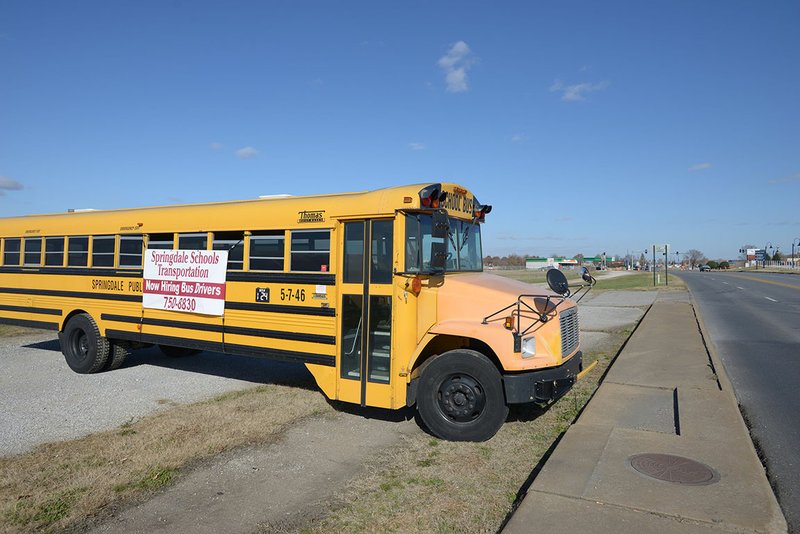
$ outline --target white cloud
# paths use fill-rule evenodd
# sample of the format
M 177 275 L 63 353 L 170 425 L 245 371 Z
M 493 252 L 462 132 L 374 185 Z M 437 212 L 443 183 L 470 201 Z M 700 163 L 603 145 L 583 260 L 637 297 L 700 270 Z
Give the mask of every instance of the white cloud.
M 426 149 L 426 147 L 423 143 L 413 142 L 408 144 L 410 149 L 415 151 L 424 150 Z
M 520 143 L 528 140 L 528 136 L 524 134 L 520 133 L 515 134 L 511 136 L 511 141 L 515 143 Z
M 795 173 L 795 174 L 776 179 L 769 180 L 768 183 L 771 185 L 781 184 L 788 183 L 795 183 L 800 182 L 800 173 Z
M 711 168 L 712 164 L 705 162 L 704 163 L 700 163 L 690 166 L 688 169 L 689 172 L 694 172 Z
M 221 150 L 225 146 L 221 143 L 217 142 L 213 142 L 209 145 L 212 150 L 217 151 Z
M 561 101 L 569 102 L 586 101 L 586 95 L 593 92 L 604 90 L 610 86 L 610 82 L 606 81 L 602 81 L 594 83 L 588 82 L 579 83 L 579 84 L 566 85 L 560 80 L 555 80 L 553 84 L 549 87 L 550 92 L 561 92 Z
M 10 178 L 6 177 L 0 176 L 0 194 L 4 190 L 23 190 L 23 185 L 19 182 Z
M 456 93 L 459 92 L 466 92 L 468 88 L 467 71 L 472 67 L 474 60 L 471 56 L 471 51 L 468 45 L 463 41 L 459 41 L 453 45 L 446 54 L 439 59 L 437 63 L 443 70 L 445 74 L 445 79 L 447 86 L 447 91 Z
M 246 146 L 237 150 L 235 153 L 238 158 L 243 159 L 249 159 L 254 157 L 259 154 L 258 150 L 250 146 Z

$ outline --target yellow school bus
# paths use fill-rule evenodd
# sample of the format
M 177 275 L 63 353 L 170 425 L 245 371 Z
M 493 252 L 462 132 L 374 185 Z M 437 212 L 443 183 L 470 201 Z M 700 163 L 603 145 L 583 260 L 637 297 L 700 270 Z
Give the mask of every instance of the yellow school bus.
M 558 293 L 537 291 L 527 284 L 483 272 L 481 227 L 491 209 L 465 188 L 451 183 L 432 183 L 332 195 L 264 197 L 240 201 L 100 211 L 91 210 L 0 219 L 0 322 L 57 331 L 67 364 L 78 373 L 92 373 L 119 368 L 132 349 L 157 344 L 169 356 L 204 351 L 304 362 L 327 398 L 393 410 L 414 405 L 431 433 L 444 439 L 481 441 L 492 437 L 505 421 L 510 403 L 550 403 L 568 391 L 584 368 L 579 348 L 577 307 L 565 285 Z M 192 296 L 175 299 L 160 309 L 143 306 L 148 261 L 187 255 L 188 251 L 225 251 L 227 257 L 219 315 L 198 313 Z

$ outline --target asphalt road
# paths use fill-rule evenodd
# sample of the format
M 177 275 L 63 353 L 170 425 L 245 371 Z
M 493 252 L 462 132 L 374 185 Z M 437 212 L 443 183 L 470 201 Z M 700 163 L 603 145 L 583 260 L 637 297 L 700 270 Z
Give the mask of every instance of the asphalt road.
M 737 398 L 750 427 L 753 438 L 765 460 L 770 480 L 792 531 L 800 532 L 800 276 L 788 274 L 755 273 L 687 272 L 680 275 L 689 287 L 716 350 L 733 385 Z

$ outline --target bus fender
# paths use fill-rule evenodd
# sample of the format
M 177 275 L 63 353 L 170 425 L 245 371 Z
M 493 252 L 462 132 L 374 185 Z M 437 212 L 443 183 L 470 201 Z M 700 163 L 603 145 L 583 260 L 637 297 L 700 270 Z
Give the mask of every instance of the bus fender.
M 489 347 L 496 347 L 513 342 L 505 329 L 489 328 L 471 321 L 452 320 L 440 322 L 432 326 L 419 342 L 409 361 L 408 369 L 411 370 L 408 376 L 408 383 L 406 405 L 411 406 L 416 402 L 417 382 L 424 368 L 432 359 L 432 350 L 434 355 L 458 348 L 468 348 L 474 339 Z M 450 340 L 461 339 L 461 343 L 448 342 L 438 346 L 436 339 L 445 336 Z M 484 355 L 499 364 L 496 354 L 490 353 Z M 419 366 L 418 364 L 421 358 L 425 359 Z

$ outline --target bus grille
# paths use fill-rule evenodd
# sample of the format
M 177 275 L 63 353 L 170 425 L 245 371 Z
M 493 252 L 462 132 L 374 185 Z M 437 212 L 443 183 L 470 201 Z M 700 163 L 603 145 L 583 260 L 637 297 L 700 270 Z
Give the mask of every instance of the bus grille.
M 577 306 L 563 311 L 560 315 L 560 323 L 561 341 L 562 357 L 565 357 L 572 353 L 578 347 L 579 341 L 579 328 Z

